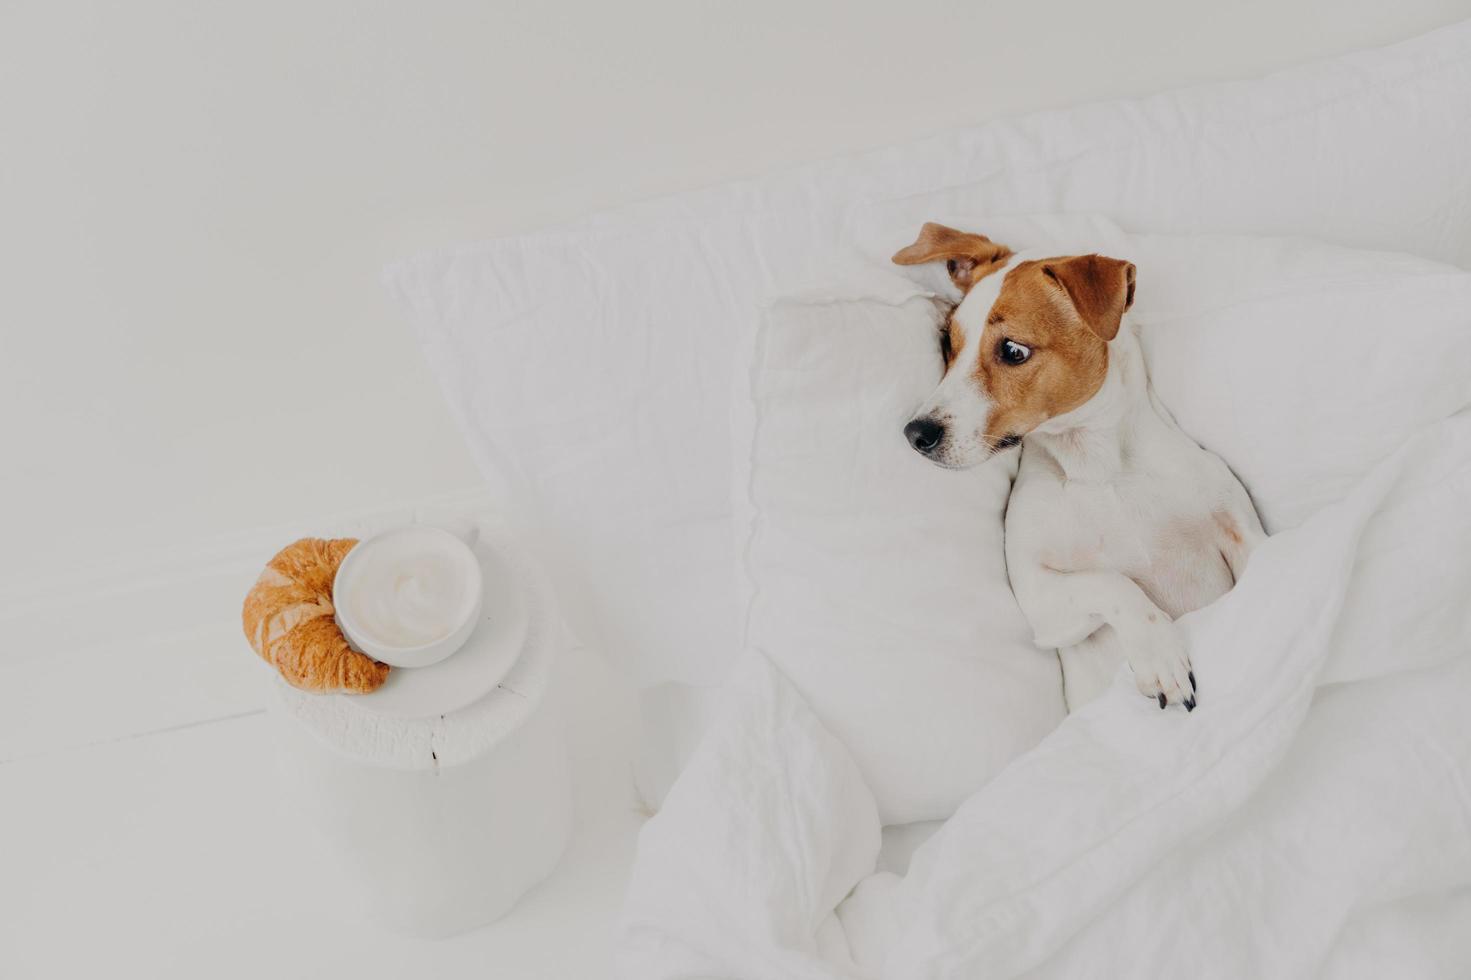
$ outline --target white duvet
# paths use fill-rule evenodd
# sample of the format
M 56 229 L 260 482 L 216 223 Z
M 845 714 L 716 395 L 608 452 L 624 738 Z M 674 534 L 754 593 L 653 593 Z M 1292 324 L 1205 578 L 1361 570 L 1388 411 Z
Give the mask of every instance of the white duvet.
M 916 854 L 905 876 L 876 871 L 881 837 L 874 799 L 844 747 L 825 731 L 789 683 L 758 652 L 746 655 L 727 710 L 642 835 L 624 923 L 620 968 L 628 978 L 1224 977 L 1463 977 L 1471 975 L 1471 602 L 1471 416 L 1462 414 L 1428 428 L 1373 471 L 1350 496 L 1261 546 L 1235 590 L 1213 605 L 1181 619 L 1201 687 L 1199 710 L 1162 712 L 1121 677 L 1110 694 L 1076 715 L 972 797 Z

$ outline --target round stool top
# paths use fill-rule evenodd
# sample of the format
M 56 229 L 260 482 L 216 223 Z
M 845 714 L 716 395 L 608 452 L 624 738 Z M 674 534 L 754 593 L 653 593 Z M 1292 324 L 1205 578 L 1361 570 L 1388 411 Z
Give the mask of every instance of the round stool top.
M 276 674 L 272 684 L 282 711 L 333 748 L 368 765 L 405 769 L 433 769 L 459 765 L 492 750 L 498 742 L 521 726 L 539 706 L 549 683 L 555 655 L 565 635 L 543 576 L 526 554 L 505 522 L 490 514 L 425 510 L 394 521 L 381 519 L 345 529 L 340 533 L 362 536 L 403 521 L 449 523 L 470 521 L 478 528 L 481 542 L 493 549 L 517 581 L 525 611 L 526 624 L 520 654 L 489 693 L 464 706 L 426 717 L 396 717 L 367 708 L 366 701 L 375 695 L 318 695 L 294 689 Z

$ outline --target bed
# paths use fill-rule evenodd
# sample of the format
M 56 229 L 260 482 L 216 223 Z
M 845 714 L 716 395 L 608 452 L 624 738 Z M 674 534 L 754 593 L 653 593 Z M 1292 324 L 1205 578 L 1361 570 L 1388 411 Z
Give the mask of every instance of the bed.
M 1471 23 L 1411 41 L 1245 82 L 1025 117 L 783 174 L 596 215 L 568 228 L 408 258 L 387 273 L 487 479 L 535 533 L 575 631 L 644 692 L 637 788 L 656 816 L 643 831 L 621 937 L 627 976 L 888 977 L 1140 975 L 1285 976 L 1460 976 L 1471 962 L 1464 923 L 1471 919 L 1471 734 L 1461 712 L 1471 640 L 1471 507 L 1471 348 L 1471 176 Z M 1211 695 L 1193 715 L 1160 717 L 1122 692 L 1063 720 L 1044 660 L 1029 659 L 995 554 L 1007 474 L 994 469 L 944 486 L 841 436 L 880 430 L 924 380 L 925 308 L 945 286 L 885 271 L 881 257 L 935 217 L 1027 239 L 1125 249 L 1140 268 L 1140 327 L 1160 395 L 1185 428 L 1242 474 L 1274 536 L 1229 597 L 1181 621 Z M 901 615 L 914 570 L 972 571 L 992 608 L 930 636 Z M 883 538 L 922 495 L 932 521 L 953 522 L 980 500 L 967 560 L 924 522 L 906 524 L 905 546 Z M 797 413 L 825 420 L 828 452 L 796 458 L 774 437 Z M 1240 355 L 1256 329 L 1302 353 L 1289 373 L 1254 370 Z M 863 426 L 833 408 L 874 385 L 874 365 L 913 371 L 862 406 Z M 838 371 L 821 339 L 856 323 Z M 1264 409 L 1308 392 L 1274 431 Z M 1380 340 L 1403 317 L 1411 339 Z

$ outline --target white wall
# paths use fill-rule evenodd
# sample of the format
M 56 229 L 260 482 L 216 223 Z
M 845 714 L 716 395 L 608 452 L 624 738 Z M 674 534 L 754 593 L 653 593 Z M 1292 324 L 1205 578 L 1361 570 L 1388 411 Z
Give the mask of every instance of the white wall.
M 206 537 L 470 486 L 478 480 L 407 333 L 376 281 L 384 261 L 424 247 L 521 230 L 612 204 L 975 123 L 996 115 L 1264 72 L 1310 58 L 1401 39 L 1471 15 L 1471 0 L 1238 0 L 1230 4 L 1140 0 L 1058 3 L 603 3 L 130 2 L 7 2 L 0 4 L 0 539 L 9 561 L 0 582 L 23 589 L 86 561 L 181 545 Z

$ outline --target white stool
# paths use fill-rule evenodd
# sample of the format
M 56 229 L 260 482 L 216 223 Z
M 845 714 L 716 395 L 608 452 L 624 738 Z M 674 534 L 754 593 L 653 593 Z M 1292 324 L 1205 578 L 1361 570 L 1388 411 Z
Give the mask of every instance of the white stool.
M 508 530 L 491 520 L 476 518 L 482 539 L 509 559 L 524 584 L 531 618 L 522 655 L 496 688 L 475 703 L 445 715 L 418 719 L 389 718 L 365 710 L 350 696 L 319 696 L 298 691 L 276 677 L 272 707 L 292 835 L 305 834 L 310 853 L 323 859 L 329 901 L 347 915 L 419 936 L 447 936 L 495 921 L 553 870 L 565 849 L 572 825 L 571 783 L 560 721 L 545 703 L 554 660 L 565 637 L 542 578 L 517 549 Z M 415 515 L 420 520 L 443 519 L 443 515 Z

